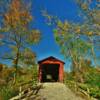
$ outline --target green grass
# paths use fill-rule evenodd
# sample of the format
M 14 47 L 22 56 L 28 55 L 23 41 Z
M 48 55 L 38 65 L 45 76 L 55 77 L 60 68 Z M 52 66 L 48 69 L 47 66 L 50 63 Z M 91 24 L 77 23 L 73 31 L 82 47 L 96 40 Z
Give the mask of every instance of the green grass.
M 92 83 L 90 84 L 88 84 L 84 83 L 86 84 L 82 83 L 77 83 L 79 82 L 76 83 L 75 81 L 67 80 L 66 79 L 65 83 L 69 88 L 76 92 L 75 89 L 75 87 L 78 93 L 80 89 L 86 91 L 91 97 L 95 98 L 100 99 L 100 89 L 97 85 L 93 86 L 92 87 Z M 88 88 L 89 91 L 87 91 Z M 75 84 L 76 84 L 76 85 L 75 86 Z
M 0 96 L 2 99 L 3 100 L 8 100 L 12 97 L 18 94 L 18 90 L 12 86 L 8 85 L 6 86 L 0 87 Z
M 1 85 L 0 88 L 0 100 L 8 100 L 14 96 L 18 95 L 19 93 L 19 87 L 22 86 L 23 86 L 23 90 L 24 89 L 31 85 L 34 86 L 36 86 L 37 80 L 37 70 L 32 68 L 30 69 L 23 69 L 27 71 L 25 73 L 27 74 L 22 75 L 18 74 L 18 76 L 16 78 L 16 82 L 17 83 L 13 84 L 13 80 L 12 80 L 7 83 L 5 84 L 7 85 Z

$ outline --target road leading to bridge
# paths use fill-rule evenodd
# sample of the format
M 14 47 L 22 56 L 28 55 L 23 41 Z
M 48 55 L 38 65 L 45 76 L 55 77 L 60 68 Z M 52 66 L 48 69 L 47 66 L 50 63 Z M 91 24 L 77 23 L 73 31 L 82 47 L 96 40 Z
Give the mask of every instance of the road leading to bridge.
M 77 97 L 71 90 L 62 83 L 43 83 L 43 89 L 42 87 L 38 93 L 38 95 L 42 96 L 41 97 L 41 100 L 85 100 L 80 97 Z

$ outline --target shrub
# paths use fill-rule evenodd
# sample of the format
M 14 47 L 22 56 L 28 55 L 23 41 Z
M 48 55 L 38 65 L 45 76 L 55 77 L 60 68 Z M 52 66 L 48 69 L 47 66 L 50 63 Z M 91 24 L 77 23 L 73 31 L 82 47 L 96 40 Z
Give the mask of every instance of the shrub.
M 0 97 L 4 100 L 8 100 L 12 97 L 18 94 L 18 90 L 17 90 L 13 87 L 12 87 L 9 85 L 1 87 L 0 88 Z

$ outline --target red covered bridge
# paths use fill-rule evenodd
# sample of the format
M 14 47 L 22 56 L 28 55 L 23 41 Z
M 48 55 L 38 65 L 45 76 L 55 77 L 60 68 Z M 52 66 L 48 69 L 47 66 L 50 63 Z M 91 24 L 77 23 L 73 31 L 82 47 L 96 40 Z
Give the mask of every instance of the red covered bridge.
M 64 74 L 64 64 L 66 64 L 62 61 L 54 57 L 51 56 L 38 62 L 39 66 L 39 75 L 38 80 L 39 78 L 39 82 L 63 82 Z

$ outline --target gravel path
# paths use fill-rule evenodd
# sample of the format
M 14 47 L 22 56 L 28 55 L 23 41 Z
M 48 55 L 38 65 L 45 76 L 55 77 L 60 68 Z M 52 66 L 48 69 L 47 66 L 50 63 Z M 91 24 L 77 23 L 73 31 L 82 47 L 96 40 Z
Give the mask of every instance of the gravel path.
M 41 91 L 38 92 L 38 96 L 39 95 L 43 98 L 40 100 L 85 100 L 81 98 L 76 96 L 71 90 L 62 83 L 43 83 L 43 88 L 39 90 Z

